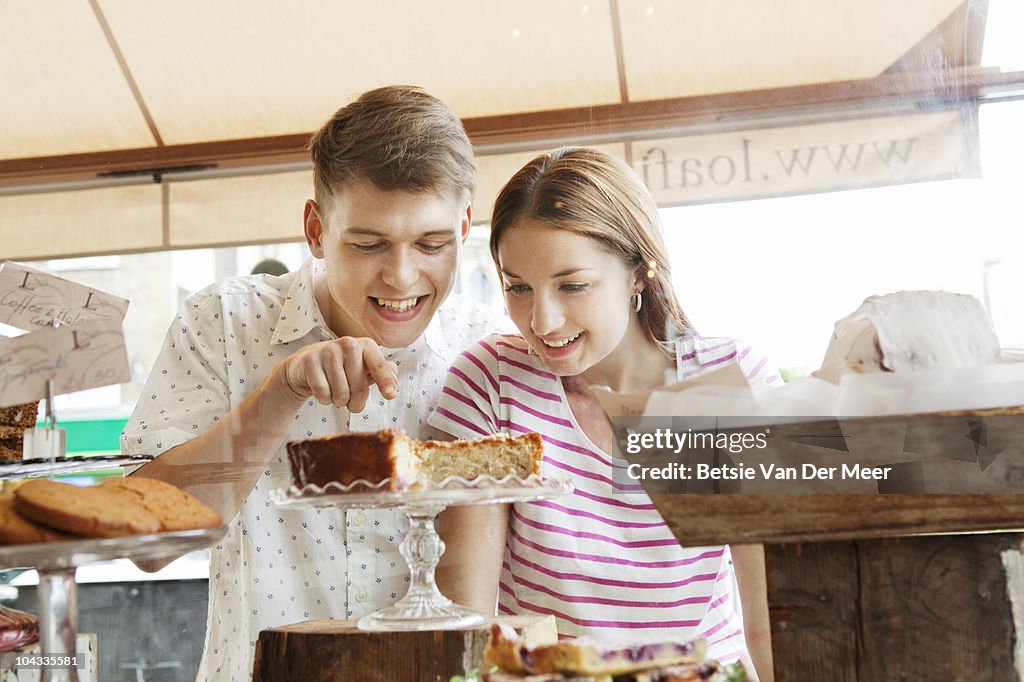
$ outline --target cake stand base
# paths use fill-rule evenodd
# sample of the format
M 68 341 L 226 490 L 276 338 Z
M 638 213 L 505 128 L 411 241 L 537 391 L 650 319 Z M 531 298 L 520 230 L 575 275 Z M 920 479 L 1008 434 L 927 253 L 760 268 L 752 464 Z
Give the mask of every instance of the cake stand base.
M 441 503 L 406 507 L 406 513 L 412 527 L 399 547 L 411 570 L 410 586 L 406 594 L 393 605 L 365 616 L 358 621 L 359 629 L 369 631 L 409 631 L 459 629 L 481 624 L 486 619 L 483 614 L 456 604 L 440 592 L 435 581 L 435 570 L 445 546 L 435 529 L 435 518 L 445 508 Z
M 364 616 L 358 622 L 358 630 L 379 632 L 394 631 L 415 631 L 464 629 L 482 624 L 486 619 L 483 614 L 453 603 L 448 607 L 441 607 L 433 604 L 424 615 L 418 615 L 415 610 L 411 611 L 406 607 L 392 606 Z
M 456 604 L 439 591 L 435 578 L 435 572 L 445 548 L 435 526 L 435 519 L 446 507 L 480 504 L 512 503 L 569 494 L 574 489 L 570 480 L 547 479 L 531 476 L 526 479 L 509 476 L 502 479 L 486 477 L 470 480 L 453 477 L 441 482 L 436 488 L 412 490 L 384 490 L 387 480 L 374 484 L 359 480 L 348 487 L 330 482 L 323 488 L 313 484 L 297 489 L 275 491 L 271 496 L 280 508 L 303 509 L 312 507 L 357 508 L 403 507 L 411 527 L 398 548 L 410 568 L 410 585 L 405 595 L 392 606 L 362 617 L 357 623 L 358 630 L 374 632 L 414 632 L 470 629 L 487 622 L 484 614 Z M 368 485 L 379 489 L 366 491 Z

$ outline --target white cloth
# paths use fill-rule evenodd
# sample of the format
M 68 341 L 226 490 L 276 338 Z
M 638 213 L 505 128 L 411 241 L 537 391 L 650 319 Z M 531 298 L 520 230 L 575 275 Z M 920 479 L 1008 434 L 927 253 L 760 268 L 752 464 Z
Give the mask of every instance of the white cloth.
M 403 595 L 410 580 L 406 563 L 397 550 L 408 525 L 403 514 L 390 510 L 281 510 L 271 503 L 268 494 L 291 483 L 284 446 L 273 457 L 237 516 L 230 520 L 228 534 L 212 548 L 207 639 L 197 680 L 250 680 L 257 637 L 262 629 L 305 620 L 355 618 L 390 604 Z M 326 326 L 313 294 L 313 272 L 322 277 L 322 261 L 310 260 L 299 270 L 281 277 L 258 276 L 234 278 L 214 285 L 189 298 L 171 328 L 144 391 L 120 439 L 123 453 L 159 455 L 205 431 L 236 405 L 267 376 L 273 365 L 306 345 L 336 337 Z M 427 416 L 437 401 L 450 360 L 465 346 L 489 331 L 509 325 L 501 316 L 468 299 L 450 295 L 421 337 L 409 347 L 384 351 L 399 368 L 399 396 L 388 403 L 374 387 L 366 409 L 360 415 L 309 400 L 296 417 L 287 440 L 397 426 L 416 438 L 424 433 Z

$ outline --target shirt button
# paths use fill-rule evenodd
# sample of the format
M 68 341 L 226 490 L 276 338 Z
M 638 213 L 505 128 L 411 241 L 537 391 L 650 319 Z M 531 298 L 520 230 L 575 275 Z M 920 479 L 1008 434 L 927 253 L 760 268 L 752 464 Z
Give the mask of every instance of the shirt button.
M 363 527 L 366 523 L 366 517 L 364 513 L 360 512 L 354 514 L 352 520 L 352 524 L 357 527 Z
M 360 603 L 366 602 L 367 594 L 365 590 L 358 590 L 355 595 L 355 600 Z

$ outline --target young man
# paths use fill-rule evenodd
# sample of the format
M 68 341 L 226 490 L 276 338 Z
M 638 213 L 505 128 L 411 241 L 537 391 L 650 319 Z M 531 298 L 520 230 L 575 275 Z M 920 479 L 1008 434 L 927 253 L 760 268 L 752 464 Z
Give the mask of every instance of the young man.
M 212 549 L 207 640 L 198 680 L 249 680 L 258 633 L 266 628 L 304 620 L 356 618 L 401 598 L 410 578 L 398 548 L 408 524 L 403 514 L 389 510 L 282 510 L 269 501 L 270 492 L 290 485 L 284 442 L 288 440 L 397 426 L 415 437 L 427 435 L 426 418 L 437 400 L 449 362 L 469 343 L 502 323 L 499 316 L 470 301 L 449 299 L 463 243 L 469 233 L 475 176 L 472 147 L 457 116 L 442 103 L 416 87 L 388 87 L 370 91 L 339 111 L 311 140 L 315 196 L 304 208 L 305 237 L 313 256 L 300 270 L 280 277 L 240 277 L 210 287 L 190 298 L 171 328 L 140 401 L 122 436 L 122 452 L 159 455 L 135 473 L 175 482 L 218 509 L 230 527 L 227 536 Z M 443 590 L 458 581 L 469 587 L 449 596 L 492 612 L 500 557 L 490 557 L 487 571 L 477 571 L 478 553 L 460 540 L 468 528 L 486 531 L 489 514 L 502 529 L 501 511 L 484 513 L 446 511 L 449 573 L 438 571 Z

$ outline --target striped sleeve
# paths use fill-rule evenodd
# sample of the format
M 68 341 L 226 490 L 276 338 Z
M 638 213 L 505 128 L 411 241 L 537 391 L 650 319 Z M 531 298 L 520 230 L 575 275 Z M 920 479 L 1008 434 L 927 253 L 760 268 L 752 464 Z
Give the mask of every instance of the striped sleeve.
M 770 362 L 768 357 L 760 352 L 754 347 L 737 339 L 736 344 L 738 352 L 737 356 L 741 371 L 752 384 L 763 383 L 780 387 L 784 382 L 777 368 Z
M 499 358 L 495 336 L 489 336 L 474 343 L 459 354 L 449 369 L 436 407 L 428 419 L 429 424 L 458 438 L 470 439 L 499 432 L 499 417 L 500 393 L 498 381 L 499 371 Z
M 679 371 L 679 378 L 683 380 L 692 378 L 735 362 L 751 384 L 782 385 L 784 382 L 777 368 L 769 361 L 767 357 L 751 345 L 740 340 L 727 337 L 714 337 L 690 336 L 679 340 L 677 347 L 677 363 Z

